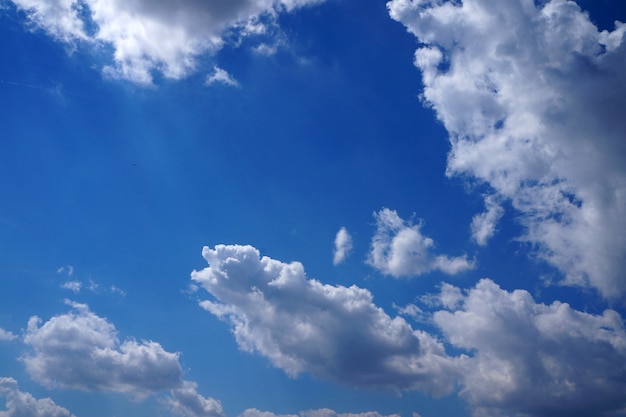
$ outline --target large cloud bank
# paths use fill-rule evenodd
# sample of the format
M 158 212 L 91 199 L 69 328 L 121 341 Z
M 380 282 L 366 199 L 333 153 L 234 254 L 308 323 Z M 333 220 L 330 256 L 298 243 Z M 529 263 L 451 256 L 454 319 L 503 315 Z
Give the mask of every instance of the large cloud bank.
M 257 352 L 291 375 L 304 371 L 356 387 L 422 391 L 436 395 L 448 394 L 458 388 L 460 396 L 473 406 L 476 415 L 526 415 L 540 417 L 564 415 L 606 415 L 626 407 L 626 335 L 622 317 L 611 309 L 598 316 L 577 311 L 566 304 L 557 302 L 550 305 L 536 303 L 528 292 L 521 290 L 508 292 L 486 278 L 468 292 L 445 283 L 435 301 L 441 308 L 430 315 L 432 322 L 439 330 L 445 343 L 464 353 L 453 357 L 445 351 L 445 345 L 434 336 L 413 327 L 402 318 L 389 316 L 373 302 L 372 295 L 366 290 L 355 286 L 347 287 L 328 285 L 306 277 L 303 266 L 296 262 L 288 264 L 261 255 L 252 246 L 218 245 L 213 249 L 205 247 L 202 253 L 210 266 L 192 273 L 192 278 L 214 297 L 200 303 L 206 310 L 230 324 L 239 346 L 245 351 Z
M 607 297 L 622 297 L 626 290 L 623 271 L 626 266 L 626 234 L 617 232 L 626 229 L 626 119 L 622 116 L 626 105 L 626 58 L 625 25 L 617 21 L 614 31 L 599 31 L 574 1 L 490 0 L 437 1 L 423 0 L 394 0 L 387 3 L 391 17 L 405 25 L 422 44 L 415 54 L 415 65 L 421 69 L 424 87 L 423 99 L 433 109 L 448 131 L 451 145 L 446 173 L 470 177 L 487 186 L 486 214 L 477 216 L 473 224 L 474 238 L 483 245 L 493 233 L 501 213 L 495 204 L 503 200 L 510 201 L 526 231 L 519 239 L 531 243 L 538 255 L 559 269 L 564 275 L 564 284 L 593 287 Z
M 104 68 L 106 75 L 130 80 L 138 83 L 151 84 L 154 71 L 173 79 L 184 78 L 196 69 L 198 56 L 205 53 L 214 53 L 222 47 L 229 30 L 235 32 L 237 36 L 259 35 L 267 31 L 264 23 L 273 15 L 312 3 L 316 3 L 322 0 L 249 0 L 233 1 L 211 0 L 162 0 L 158 1 L 138 0 L 63 0 L 59 1 L 39 0 L 12 0 L 15 5 L 26 12 L 33 25 L 44 30 L 57 39 L 71 45 L 86 43 L 113 50 L 113 64 Z

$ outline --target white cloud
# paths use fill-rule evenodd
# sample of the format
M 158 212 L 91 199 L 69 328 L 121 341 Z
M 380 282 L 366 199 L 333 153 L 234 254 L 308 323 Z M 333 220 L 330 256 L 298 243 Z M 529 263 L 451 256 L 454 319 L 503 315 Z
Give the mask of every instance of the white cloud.
M 12 0 L 19 8 L 25 10 L 34 26 L 44 29 L 52 36 L 70 45 L 81 43 L 110 46 L 113 50 L 113 64 L 104 68 L 105 73 L 111 77 L 127 79 L 137 83 L 151 84 L 153 72 L 161 72 L 166 78 L 181 79 L 196 70 L 198 56 L 205 53 L 215 53 L 225 44 L 224 33 L 234 31 L 240 36 L 252 36 L 263 32 L 262 16 L 271 18 L 280 12 L 315 3 L 322 0 L 257 0 L 229 1 L 165 0 L 156 2 L 148 0 L 64 0 L 52 2 L 45 0 Z
M 263 256 L 252 246 L 218 245 L 213 249 L 205 247 L 202 252 L 210 267 L 192 273 L 192 278 L 215 298 L 200 303 L 206 310 L 229 323 L 238 344 L 244 351 L 257 352 L 269 358 L 273 365 L 293 376 L 305 371 L 323 379 L 330 379 L 350 386 L 397 390 L 408 389 L 419 389 L 435 395 L 443 395 L 452 391 L 459 360 L 447 357 L 443 347 L 436 339 L 424 332 L 414 329 L 401 317 L 392 318 L 374 304 L 370 292 L 356 286 L 349 287 L 328 285 L 306 277 L 303 266 L 297 262 L 288 264 Z
M 509 200 L 526 230 L 521 240 L 532 243 L 538 254 L 563 272 L 565 284 L 594 287 L 607 297 L 622 296 L 626 290 L 623 272 L 626 266 L 626 234 L 618 232 L 626 229 L 626 119 L 622 114 L 626 104 L 626 42 L 623 42 L 626 26 L 618 22 L 614 31 L 599 32 L 575 2 L 562 0 L 534 2 L 529 0 L 466 0 L 462 2 L 410 0 L 394 0 L 387 3 L 391 17 L 405 25 L 422 43 L 415 55 L 415 63 L 422 71 L 424 87 L 423 98 L 434 110 L 448 131 L 451 145 L 446 174 L 470 176 L 489 185 L 500 200 Z M 491 217 L 477 218 L 475 237 L 479 243 L 488 237 L 497 213 L 492 211 Z
M 206 77 L 206 85 L 211 85 L 217 83 L 235 87 L 239 85 L 237 81 L 226 71 L 214 65 L 214 69 L 213 73 Z
M 171 391 L 171 396 L 165 399 L 165 404 L 167 408 L 177 416 L 186 417 L 223 417 L 224 415 L 220 402 L 212 398 L 206 398 L 197 393 L 197 383 L 185 380 L 181 386 Z
M 459 289 L 448 285 L 442 289 L 442 303 L 450 309 L 435 312 L 433 318 L 451 344 L 458 348 L 473 352 L 473 358 L 464 363 L 461 396 L 475 407 L 475 416 L 523 416 L 544 417 L 582 415 L 602 416 L 626 408 L 626 334 L 623 321 L 617 312 L 608 309 L 600 316 L 574 310 L 567 304 L 558 302 L 548 305 L 536 303 L 528 292 L 521 290 L 507 292 L 490 280 L 483 279 L 463 296 Z
M 480 245 L 483 246 L 487 244 L 489 239 L 495 234 L 497 222 L 498 222 L 504 213 L 503 209 L 495 200 L 494 196 L 486 196 L 484 201 L 487 210 L 485 212 L 475 215 L 472 220 L 471 227 L 472 238 Z
M 335 238 L 334 244 L 335 248 L 334 249 L 333 264 L 337 265 L 341 263 L 346 259 L 353 247 L 352 238 L 345 227 L 341 227 L 337 234 Z
M 11 341 L 17 338 L 17 336 L 11 332 L 0 328 L 0 341 Z
M 78 281 L 68 281 L 64 283 L 60 286 L 64 289 L 67 289 L 75 293 L 76 293 L 80 292 L 82 287 L 82 283 Z
M 414 225 L 401 219 L 396 211 L 385 208 L 374 214 L 377 222 L 377 230 L 372 240 L 371 249 L 368 259 L 369 264 L 383 273 L 396 277 L 416 276 L 437 270 L 451 275 L 474 268 L 474 262 L 469 260 L 466 256 L 452 257 L 444 255 L 434 255 L 432 251 L 434 244 L 432 239 L 421 234 L 420 224 Z
M 16 379 L 5 377 L 0 377 L 0 396 L 6 397 L 6 411 L 0 411 L 0 417 L 75 417 L 68 410 L 55 404 L 50 398 L 36 399 L 30 394 L 19 390 Z
M 256 409 L 246 409 L 239 417 L 399 417 L 399 414 L 393 414 L 386 416 L 374 411 L 359 413 L 338 413 L 332 409 L 324 408 L 321 409 L 302 411 L 298 414 L 278 415 L 271 412 L 264 411 L 260 411 Z
M 610 310 L 598 315 L 578 311 L 561 302 L 546 305 L 535 302 L 529 293 L 523 290 L 505 291 L 492 281 L 485 278 L 467 292 L 444 282 L 438 295 L 429 297 L 430 305 L 438 310 L 429 316 L 413 305 L 398 309 L 404 314 L 413 315 L 436 326 L 453 349 L 466 353 L 450 357 L 434 336 L 412 328 L 402 317 L 391 318 L 375 305 L 369 292 L 361 288 L 326 285 L 306 277 L 302 265 L 296 262 L 287 264 L 260 255 L 252 246 L 218 245 L 213 249 L 204 247 L 203 254 L 210 267 L 192 273 L 192 278 L 215 298 L 200 303 L 205 309 L 230 324 L 238 344 L 243 350 L 264 355 L 276 366 L 293 376 L 303 371 L 355 387 L 402 390 L 413 389 L 436 395 L 449 394 L 459 387 L 459 395 L 470 404 L 476 416 L 498 416 L 541 417 L 583 415 L 607 416 L 626 407 L 626 333 L 623 320 L 617 312 Z M 348 416 L 328 410 L 316 410 L 282 417 Z M 241 417 L 278 417 L 271 413 L 249 409 Z
M 75 311 L 53 317 L 42 325 L 39 317 L 32 317 L 29 321 L 24 341 L 33 350 L 22 357 L 28 373 L 37 382 L 47 387 L 73 388 L 88 391 L 118 392 L 141 398 L 158 391 L 175 388 L 181 383 L 182 370 L 178 360 L 178 353 L 168 353 L 158 343 L 151 341 L 138 342 L 130 339 L 120 343 L 114 325 L 105 319 L 91 312 L 85 304 L 70 303 Z

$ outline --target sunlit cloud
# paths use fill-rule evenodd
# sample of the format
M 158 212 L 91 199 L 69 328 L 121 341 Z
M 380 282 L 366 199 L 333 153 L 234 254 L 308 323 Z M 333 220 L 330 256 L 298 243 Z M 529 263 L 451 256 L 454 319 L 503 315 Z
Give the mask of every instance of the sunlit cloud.
M 626 229 L 626 143 L 623 139 L 626 123 L 621 110 L 626 108 L 626 75 L 622 69 L 626 54 L 623 42 L 626 26 L 618 21 L 613 31 L 599 31 L 575 2 L 559 0 L 541 2 L 488 0 L 459 2 L 408 0 L 393 0 L 388 3 L 390 15 L 417 37 L 421 45 L 415 53 L 414 63 L 422 72 L 424 102 L 432 108 L 449 133 L 451 146 L 446 174 L 467 177 L 489 186 L 495 192 L 486 197 L 486 212 L 474 218 L 472 225 L 474 240 L 485 245 L 502 213 L 496 201 L 509 201 L 525 231 L 518 239 L 532 244 L 537 255 L 563 272 L 563 284 L 595 288 L 607 297 L 621 297 L 626 291 L 623 273 L 626 266 L 626 234 L 614 232 Z

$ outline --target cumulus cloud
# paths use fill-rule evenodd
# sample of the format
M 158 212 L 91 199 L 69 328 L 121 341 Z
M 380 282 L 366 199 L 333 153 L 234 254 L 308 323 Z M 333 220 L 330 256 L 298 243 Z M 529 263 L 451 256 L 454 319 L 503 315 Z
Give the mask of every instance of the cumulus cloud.
M 11 332 L 0 328 L 0 341 L 11 341 L 17 338 L 17 336 Z
M 0 411 L 0 417 L 76 417 L 66 409 L 55 404 L 50 398 L 36 399 L 29 393 L 25 392 L 19 390 L 17 381 L 15 379 L 6 377 L 0 377 L 0 396 L 6 398 L 6 411 Z
M 334 249 L 333 264 L 337 265 L 343 262 L 347 257 L 352 249 L 352 238 L 345 227 L 341 227 L 337 234 L 335 238 L 334 244 L 335 248 Z
M 293 376 L 304 370 L 317 376 L 357 387 L 423 391 L 433 395 L 446 395 L 459 389 L 459 395 L 470 404 L 475 416 L 608 416 L 626 408 L 626 333 L 622 317 L 615 311 L 609 309 L 598 315 L 575 310 L 568 305 L 557 301 L 549 305 L 538 303 L 525 290 L 505 291 L 489 279 L 482 279 L 469 291 L 444 283 L 437 295 L 429 297 L 427 302 L 434 311 L 428 314 L 412 304 L 398 310 L 402 313 L 429 322 L 439 330 L 446 343 L 459 353 L 457 357 L 447 354 L 442 344 L 432 335 L 413 328 L 401 317 L 392 318 L 375 305 L 369 292 L 360 288 L 327 285 L 306 277 L 302 265 L 296 262 L 287 264 L 262 256 L 252 246 L 218 245 L 213 249 L 204 247 L 203 254 L 210 267 L 192 273 L 192 279 L 208 291 L 214 298 L 199 303 L 208 311 L 230 324 L 238 344 L 243 350 L 264 355 L 276 366 Z M 306 417 L 335 416 L 333 410 L 319 410 L 282 417 Z M 271 413 L 249 408 L 241 417 L 277 417 Z
M 599 31 L 575 2 L 563 0 L 538 1 L 522 0 L 475 0 L 453 1 L 393 0 L 387 4 L 392 18 L 404 24 L 418 39 L 421 45 L 415 54 L 415 64 L 422 72 L 424 102 L 433 108 L 448 132 L 451 145 L 446 174 L 469 176 L 491 187 L 498 199 L 510 201 L 526 231 L 519 239 L 532 244 L 538 255 L 563 272 L 565 284 L 597 288 L 606 297 L 621 297 L 626 290 L 623 272 L 626 266 L 626 234 L 617 232 L 626 229 L 626 119 L 622 114 L 626 104 L 626 58 L 625 25 L 617 21 L 614 31 Z M 488 215 L 475 218 L 474 237 L 480 243 L 490 235 L 497 216 L 487 200 Z
M 451 257 L 444 255 L 436 255 L 432 253 L 434 242 L 431 238 L 423 235 L 420 230 L 421 224 L 415 225 L 400 218 L 396 211 L 385 208 L 374 214 L 377 222 L 377 230 L 372 240 L 371 249 L 368 259 L 369 264 L 383 273 L 395 277 L 403 277 L 416 276 L 437 270 L 451 275 L 474 268 L 474 263 L 465 256 Z
M 80 43 L 96 46 L 105 45 L 113 50 L 113 64 L 104 67 L 104 72 L 111 77 L 127 79 L 137 83 L 150 84 L 154 73 L 158 72 L 167 78 L 180 79 L 196 70 L 198 55 L 215 53 L 223 46 L 227 32 L 236 32 L 238 36 L 250 36 L 265 32 L 264 27 L 271 22 L 278 13 L 322 1 L 318 0 L 252 0 L 230 1 L 164 0 L 156 2 L 147 0 L 128 1 L 124 0 L 68 0 L 51 2 L 47 0 L 11 0 L 15 5 L 26 12 L 30 21 L 34 26 L 42 29 L 55 38 L 73 47 Z
M 169 410 L 178 416 L 183 417 L 223 417 L 224 415 L 220 402 L 212 398 L 206 398 L 197 393 L 197 383 L 189 381 L 184 381 L 181 386 L 171 391 L 171 396 L 165 399 L 164 403 Z
M 28 373 L 36 381 L 46 387 L 56 387 L 73 388 L 88 391 L 117 392 L 140 398 L 159 391 L 178 387 L 182 380 L 182 370 L 178 360 L 178 354 L 165 351 L 158 343 L 151 341 L 138 342 L 131 339 L 120 342 L 113 324 L 91 312 L 85 304 L 70 303 L 75 308 L 71 312 L 53 317 L 44 324 L 39 317 L 31 317 L 24 338 L 24 343 L 33 350 L 22 357 Z
M 278 415 L 271 412 L 264 411 L 260 411 L 256 409 L 246 409 L 239 417 L 399 417 L 398 413 L 385 416 L 377 412 L 373 411 L 361 413 L 338 413 L 331 409 L 325 408 L 321 409 L 302 411 L 298 414 Z
M 230 324 L 238 345 L 244 351 L 257 352 L 267 357 L 273 365 L 284 370 L 290 377 L 306 371 L 320 378 L 333 380 L 350 386 L 397 390 L 418 389 L 436 395 L 448 394 L 453 390 L 458 360 L 447 356 L 442 345 L 433 337 L 424 332 L 414 329 L 401 317 L 392 318 L 374 304 L 371 293 L 364 288 L 327 285 L 306 276 L 302 264 L 295 262 L 288 264 L 261 255 L 253 246 L 218 245 L 213 249 L 205 247 L 202 254 L 209 264 L 208 268 L 192 272 L 191 277 L 213 296 L 213 300 L 205 300 L 200 303 L 203 308 Z
M 600 316 L 574 310 L 566 303 L 556 302 L 550 305 L 536 303 L 527 291 L 517 290 L 509 293 L 490 280 L 484 279 L 463 295 L 460 289 L 449 285 L 442 289 L 442 304 L 448 308 L 434 313 L 433 320 L 453 346 L 473 353 L 472 359 L 464 363 L 461 396 L 475 407 L 475 416 L 532 416 L 537 417 L 607 415 L 626 407 L 626 336 L 623 320 L 617 312 L 608 309 Z

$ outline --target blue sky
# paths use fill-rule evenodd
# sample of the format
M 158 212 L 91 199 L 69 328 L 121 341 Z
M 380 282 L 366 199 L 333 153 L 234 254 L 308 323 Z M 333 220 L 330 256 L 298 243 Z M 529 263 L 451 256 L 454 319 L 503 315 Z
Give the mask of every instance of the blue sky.
M 626 106 L 626 8 L 617 1 L 466 0 L 462 1 L 248 0 L 239 2 L 76 0 L 0 0 L 1 203 L 0 208 L 0 417 L 108 417 L 137 416 L 190 417 L 284 417 L 617 416 L 626 414 L 626 276 L 626 159 L 624 110 Z

